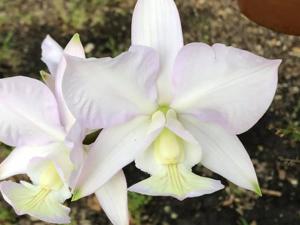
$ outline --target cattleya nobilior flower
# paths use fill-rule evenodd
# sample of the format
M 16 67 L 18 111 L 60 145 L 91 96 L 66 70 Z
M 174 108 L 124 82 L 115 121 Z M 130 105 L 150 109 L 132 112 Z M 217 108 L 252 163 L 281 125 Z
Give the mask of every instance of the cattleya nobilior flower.
M 50 89 L 41 82 L 34 79 L 18 76 L 20 77 L 5 78 L 0 80 L 1 106 L 0 112 L 1 116 L 1 122 L 0 139 L 3 143 L 16 147 L 5 160 L 0 165 L 0 179 L 4 179 L 19 174 L 27 174 L 32 179 L 33 185 L 26 182 L 17 183 L 9 181 L 4 181 L 0 183 L 0 190 L 4 198 L 15 210 L 18 215 L 28 214 L 39 219 L 54 223 L 67 223 L 70 221 L 68 215 L 69 209 L 61 204 L 72 195 L 68 188 L 67 190 L 65 183 L 73 170 L 73 165 L 69 158 L 72 143 L 66 140 L 66 134 L 60 122 L 56 100 Z M 60 164 L 52 160 L 52 158 L 60 158 L 64 160 Z M 49 163 L 49 168 L 43 167 L 41 161 L 44 161 L 45 166 Z M 45 181 L 46 176 L 50 178 L 49 182 Z M 68 173 L 60 168 L 65 167 Z M 38 159 L 39 163 L 35 163 Z
M 0 110 L 1 118 L 0 140 L 6 144 L 17 147 L 11 153 L 0 165 L 0 180 L 19 174 L 27 174 L 31 180 L 33 184 L 23 181 L 17 183 L 10 181 L 4 181 L 0 183 L 0 190 L 5 200 L 13 206 L 18 215 L 28 214 L 47 222 L 56 223 L 70 223 L 69 213 L 70 209 L 62 204 L 66 199 L 71 198 L 71 189 L 76 180 L 78 171 L 85 156 L 83 150 L 82 141 L 84 137 L 84 132 L 66 106 L 61 91 L 61 84 L 66 64 L 62 54 L 85 58 L 84 50 L 77 33 L 71 40 L 64 50 L 48 35 L 42 43 L 42 60 L 46 63 L 51 74 L 44 72 L 40 73 L 48 87 L 41 82 L 34 79 L 21 76 L 17 77 L 1 79 L 0 84 L 1 106 Z M 96 191 L 96 195 L 113 224 L 118 225 L 128 224 L 127 193 L 127 187 L 124 175 L 121 171 Z
M 200 164 L 221 175 L 242 188 L 251 190 L 261 195 L 260 189 L 254 168 L 247 152 L 236 135 L 247 131 L 262 117 L 271 103 L 276 90 L 278 71 L 281 60 L 269 60 L 246 51 L 220 44 L 209 46 L 203 43 L 193 43 L 184 46 L 180 19 L 174 0 L 138 0 L 133 16 L 132 29 L 132 46 L 128 51 L 115 58 L 95 59 L 82 59 L 66 56 L 67 66 L 64 77 L 62 89 L 68 107 L 82 125 L 89 129 L 104 128 L 89 152 L 81 171 L 73 198 L 77 199 L 93 193 L 99 187 L 130 162 L 135 161 L 137 167 L 152 176 L 130 187 L 131 191 L 152 195 L 172 196 L 181 200 L 187 197 L 199 196 L 220 190 L 223 186 L 219 181 L 194 174 L 191 169 L 195 164 Z

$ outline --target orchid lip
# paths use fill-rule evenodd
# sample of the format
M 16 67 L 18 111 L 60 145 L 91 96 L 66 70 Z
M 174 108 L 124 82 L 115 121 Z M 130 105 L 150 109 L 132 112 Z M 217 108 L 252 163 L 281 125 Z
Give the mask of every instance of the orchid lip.
M 29 210 L 35 207 L 39 204 L 46 198 L 51 191 L 50 189 L 46 188 L 41 188 L 41 190 L 32 198 L 34 199 L 32 199 L 26 204 L 27 210 Z

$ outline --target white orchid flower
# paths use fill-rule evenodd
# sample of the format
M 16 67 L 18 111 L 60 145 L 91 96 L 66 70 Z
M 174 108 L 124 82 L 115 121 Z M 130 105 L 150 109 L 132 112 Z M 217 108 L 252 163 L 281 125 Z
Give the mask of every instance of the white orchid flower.
M 31 177 L 34 184 L 32 185 L 22 182 L 19 184 L 12 182 L 2 182 L 0 188 L 5 200 L 13 206 L 19 215 L 28 214 L 48 222 L 57 223 L 68 223 L 70 220 L 68 214 L 70 210 L 60 204 L 72 195 L 68 188 L 69 180 L 74 167 L 70 159 L 72 151 L 75 147 L 75 133 L 80 133 L 72 129 L 63 124 L 61 120 L 69 115 L 63 111 L 63 106 L 60 100 L 61 86 L 59 92 L 59 83 L 57 78 L 53 79 L 55 87 L 54 91 L 55 97 L 48 87 L 41 82 L 34 79 L 18 76 L 20 77 L 6 78 L 0 81 L 0 90 L 3 101 L 1 103 L 1 122 L 0 140 L 6 144 L 16 147 L 13 151 L 0 165 L 0 179 L 4 179 L 19 174 L 26 174 Z M 74 55 L 80 55 L 82 52 L 77 51 L 79 43 L 75 36 L 68 45 L 66 50 L 73 50 Z M 63 175 L 65 179 L 62 181 L 58 175 L 57 167 L 65 167 Z M 39 166 L 32 168 L 32 160 L 40 158 Z M 60 163 L 55 166 L 48 159 L 50 156 Z M 65 198 L 59 196 L 60 192 Z
M 33 170 L 40 173 L 41 179 L 37 178 L 33 180 L 34 184 L 30 186 L 27 182 L 19 184 L 5 181 L 0 183 L 0 191 L 7 202 L 12 205 L 18 215 L 28 214 L 48 222 L 59 223 L 65 223 L 69 222 L 67 209 L 61 205 L 62 198 L 55 200 L 56 198 L 52 196 L 53 191 L 58 192 L 62 191 L 62 196 L 67 196 L 66 189 L 61 186 L 57 187 L 57 182 L 50 182 L 46 185 L 43 177 L 48 177 L 52 178 L 57 172 L 53 166 L 50 170 L 40 171 L 37 169 L 42 167 L 34 168 L 30 167 L 34 158 L 46 158 L 56 151 L 60 152 L 59 157 L 65 155 L 69 156 L 71 150 L 66 146 L 73 144 L 66 141 L 66 134 L 60 122 L 56 99 L 48 88 L 41 82 L 34 79 L 23 77 L 13 77 L 0 80 L 1 110 L 0 108 L 1 120 L 0 139 L 3 143 L 16 147 L 5 160 L 0 165 L 0 179 L 4 179 L 19 174 L 28 174 L 31 178 Z M 65 164 L 73 167 L 72 163 L 66 161 Z
M 66 62 L 63 56 L 65 54 L 81 58 L 85 58 L 84 49 L 80 41 L 78 34 L 75 34 L 70 42 L 63 51 L 59 44 L 49 36 L 47 36 L 42 45 L 42 59 L 47 65 L 52 76 L 47 79 L 51 86 L 51 80 L 55 80 L 55 90 L 54 92 L 59 102 L 62 121 L 66 129 L 72 129 L 69 135 L 73 136 L 75 132 L 75 137 L 73 137 L 73 141 L 82 143 L 82 138 L 78 138 L 78 124 L 74 125 L 75 119 L 65 103 L 62 93 L 62 81 L 66 66 Z M 129 223 L 127 192 L 127 185 L 125 175 L 121 169 L 118 173 L 95 191 L 96 196 L 107 216 L 114 225 L 125 225 Z M 72 189 L 74 187 L 78 174 L 81 168 L 81 164 L 85 157 L 85 153 L 80 147 L 75 149 L 75 150 L 71 156 L 73 162 L 77 168 L 75 170 L 72 175 L 71 184 Z M 52 72 L 56 70 L 56 73 Z M 89 148 L 86 145 L 85 148 Z
M 63 93 L 67 104 L 80 123 L 90 129 L 105 128 L 100 134 L 88 155 L 77 183 L 75 199 L 89 195 L 109 179 L 123 167 L 135 160 L 136 166 L 151 175 L 148 179 L 142 181 L 132 186 L 131 191 L 152 195 L 172 196 L 181 200 L 187 197 L 193 197 L 214 192 L 224 187 L 220 182 L 194 174 L 191 169 L 195 164 L 200 164 L 221 175 L 242 188 L 251 190 L 261 195 L 257 177 L 249 155 L 236 135 L 247 131 L 261 118 L 271 104 L 276 90 L 278 69 L 281 60 L 269 60 L 239 49 L 218 44 L 211 46 L 201 43 L 193 43 L 184 46 L 179 15 L 174 0 L 139 0 L 134 12 L 132 27 L 132 49 L 115 58 L 84 60 L 72 57 L 66 57 L 67 65 L 63 83 Z
M 58 43 L 49 36 L 47 36 L 42 45 L 42 59 L 47 65 L 49 70 L 53 75 L 46 80 L 51 84 L 51 80 L 55 80 L 56 85 L 55 90 L 56 96 L 62 110 L 62 116 L 64 125 L 69 129 L 74 126 L 75 119 L 66 105 L 63 97 L 61 87 L 63 75 L 66 67 L 66 62 L 63 57 L 63 53 L 81 58 L 85 58 L 85 53 L 78 34 L 75 34 L 72 40 L 78 45 L 67 45 L 64 52 Z M 95 192 L 96 196 L 100 203 L 103 210 L 114 225 L 125 225 L 129 223 L 128 207 L 127 200 L 127 185 L 125 176 L 123 171 L 119 171 L 116 175 L 109 180 Z M 78 175 L 82 161 L 85 157 L 85 152 L 82 152 L 82 148 L 77 148 L 78 151 L 74 151 L 72 158 L 77 167 L 75 171 L 72 175 L 73 181 L 72 179 L 71 187 L 73 187 Z M 77 133 L 76 129 L 73 129 L 73 132 Z M 82 143 L 82 138 L 78 140 Z M 52 71 L 56 71 L 56 73 L 51 72 Z M 85 148 L 89 148 L 86 145 Z
M 55 154 L 52 154 L 44 158 L 32 158 L 29 162 L 28 167 L 26 172 L 30 178 L 33 184 L 23 181 L 19 184 L 11 181 L 4 181 L 0 183 L 0 189 L 5 200 L 12 205 L 18 215 L 28 214 L 34 217 L 39 218 L 48 222 L 61 224 L 70 222 L 69 213 L 71 210 L 62 204 L 65 200 L 71 197 L 71 193 L 69 189 L 67 178 L 72 171 L 72 164 L 69 158 L 69 154 L 57 150 L 62 150 L 61 148 L 57 148 Z M 62 162 L 57 162 L 58 158 Z
M 27 174 L 32 179 L 33 185 L 23 181 L 19 184 L 9 181 L 3 181 L 0 185 L 0 191 L 7 202 L 12 205 L 18 215 L 28 214 L 50 223 L 69 223 L 70 219 L 68 215 L 70 210 L 61 204 L 72 195 L 68 187 L 72 186 L 76 179 L 76 173 L 80 168 L 83 158 L 82 142 L 83 136 L 82 131 L 69 111 L 62 97 L 61 86 L 62 77 L 66 66 L 63 56 L 65 54 L 85 58 L 84 51 L 78 35 L 75 35 L 64 50 L 48 35 L 42 45 L 42 59 L 47 64 L 51 74 L 43 73 L 47 86 L 41 82 L 30 78 L 20 77 L 7 78 L 0 80 L 1 110 L 0 108 L 1 119 L 0 140 L 6 144 L 16 147 L 12 152 L 0 165 L 0 180 L 19 174 Z M 104 209 L 114 224 L 128 224 L 127 187 L 124 175 L 120 172 L 104 185 L 97 190 L 96 194 L 101 201 Z M 115 205 L 113 201 L 121 201 L 121 204 Z

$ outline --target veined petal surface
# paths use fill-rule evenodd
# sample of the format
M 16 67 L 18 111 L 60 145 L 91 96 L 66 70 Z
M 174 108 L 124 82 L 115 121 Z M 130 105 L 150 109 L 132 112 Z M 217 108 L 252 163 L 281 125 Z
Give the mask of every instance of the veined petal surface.
M 128 225 L 129 223 L 128 203 L 127 194 L 127 187 L 126 178 L 122 170 L 115 175 L 107 182 L 100 188 L 95 192 L 97 199 L 98 199 L 102 209 L 103 209 L 113 225 Z
M 65 135 L 63 129 L 60 124 L 60 120 L 56 100 L 51 91 L 40 81 L 30 78 L 18 76 L 16 77 L 0 79 L 0 121 L 1 125 L 0 130 L 0 140 L 5 143 L 12 146 L 31 145 L 46 144 L 52 141 L 60 141 L 64 139 Z
M 210 194 L 224 188 L 220 181 L 212 179 L 206 177 L 202 177 L 192 173 L 190 169 L 186 169 L 183 165 L 169 165 L 160 173 L 152 176 L 130 187 L 129 191 L 137 192 L 137 193 L 155 196 L 171 196 L 179 200 L 183 200 L 187 198 L 198 197 L 203 195 Z
M 156 108 L 156 78 L 159 65 L 158 56 L 154 50 L 146 47 L 133 47 L 127 52 L 115 58 L 89 59 L 82 59 L 66 56 L 67 66 L 63 81 L 63 92 L 65 100 L 70 110 L 73 114 L 86 128 L 93 129 L 109 127 L 115 124 L 127 121 L 137 115 L 148 114 L 153 112 Z
M 161 66 L 160 74 L 158 82 L 159 103 L 168 103 L 171 99 L 171 71 L 177 54 L 183 46 L 183 37 L 180 18 L 177 8 L 173 0 L 138 0 L 133 14 L 132 25 L 132 45 L 140 45 L 152 47 L 159 53 Z
M 233 133 L 238 134 L 245 132 L 250 128 L 259 120 L 269 107 L 274 97 L 277 85 L 278 69 L 281 60 L 269 60 L 255 55 L 249 52 L 215 43 L 212 47 L 202 43 L 193 43 L 184 47 L 177 56 L 173 73 L 173 83 L 174 87 L 173 92 L 175 97 L 171 105 L 177 112 L 193 114 L 203 121 L 216 122 L 229 130 Z
M 124 167 L 135 159 L 136 156 L 147 149 L 163 128 L 165 121 L 163 113 L 159 112 L 152 116 L 140 116 L 124 124 L 115 126 L 111 128 L 104 129 L 101 133 L 89 152 L 81 172 L 73 198 L 76 199 L 86 196 L 93 193 Z
M 181 116 L 180 119 L 186 128 L 190 131 L 200 144 L 202 148 L 202 157 L 201 164 L 207 168 L 219 174 L 239 186 L 255 192 L 260 195 L 260 190 L 254 167 L 248 154 L 241 142 L 237 137 L 226 130 L 221 126 L 212 123 L 202 122 L 191 116 Z
M 26 182 L 23 182 L 20 184 L 9 181 L 5 181 L 0 183 L 0 190 L 4 198 L 15 210 L 18 215 L 28 214 L 39 219 L 50 223 L 63 224 L 70 223 L 70 219 L 69 215 L 70 209 L 61 204 L 60 199 L 57 199 L 57 193 L 48 193 L 44 190 L 43 190 L 38 186 L 32 185 Z M 42 200 L 41 202 L 40 197 Z

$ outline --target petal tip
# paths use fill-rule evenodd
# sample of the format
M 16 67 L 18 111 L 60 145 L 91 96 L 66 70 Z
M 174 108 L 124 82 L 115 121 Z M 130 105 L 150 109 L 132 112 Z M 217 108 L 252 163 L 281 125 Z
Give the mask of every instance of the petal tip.
M 49 79 L 47 78 L 51 75 L 50 74 L 43 70 L 41 70 L 40 73 L 40 75 L 43 81 L 45 81 Z
M 71 201 L 74 202 L 82 198 L 81 191 L 77 189 L 75 191 L 74 189 L 73 195 Z
M 77 33 L 75 33 L 72 38 L 71 41 L 78 42 L 76 43 L 81 43 L 80 39 L 80 35 Z
M 254 188 L 254 192 L 260 197 L 262 197 L 262 192 L 260 187 L 258 183 L 256 182 L 255 181 L 253 188 Z

